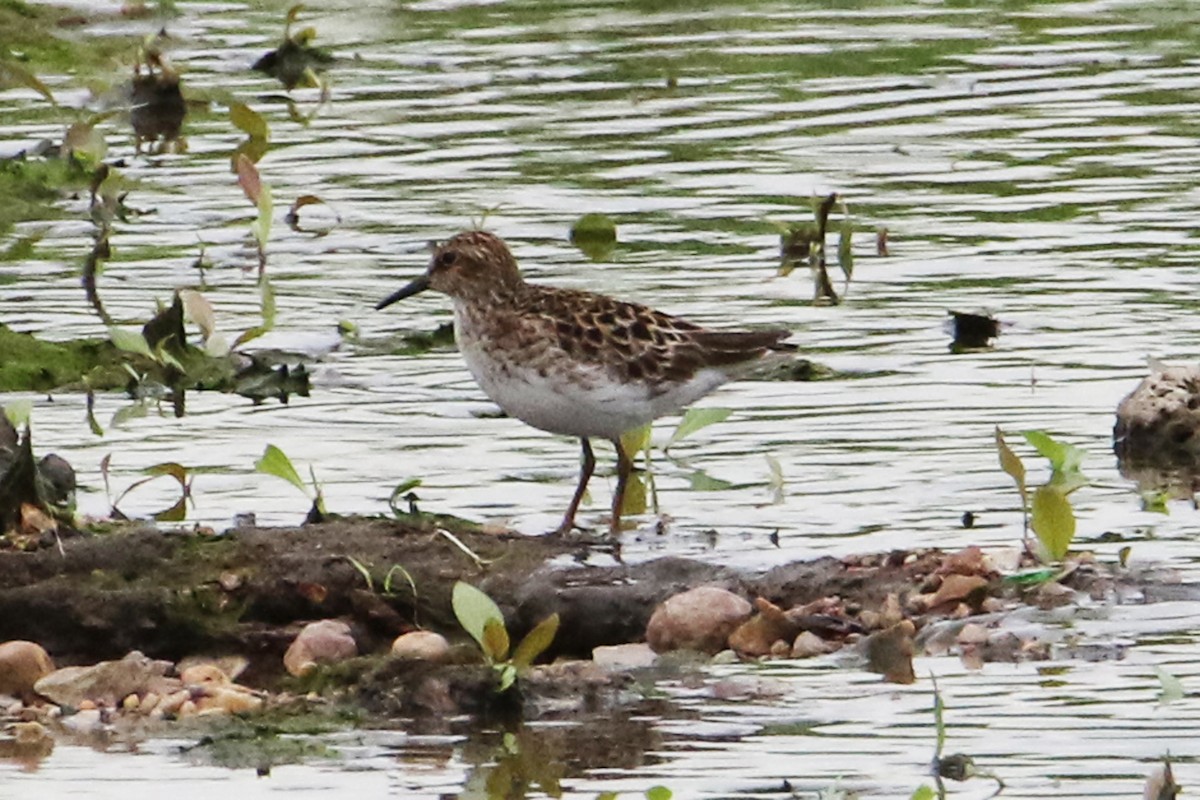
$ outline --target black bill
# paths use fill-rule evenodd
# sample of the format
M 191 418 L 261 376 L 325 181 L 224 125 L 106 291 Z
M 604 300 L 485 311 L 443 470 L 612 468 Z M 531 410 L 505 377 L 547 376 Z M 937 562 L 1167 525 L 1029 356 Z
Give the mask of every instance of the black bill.
M 394 303 L 429 289 L 429 279 L 427 275 L 422 275 L 378 303 L 375 307 L 376 311 L 382 309 Z

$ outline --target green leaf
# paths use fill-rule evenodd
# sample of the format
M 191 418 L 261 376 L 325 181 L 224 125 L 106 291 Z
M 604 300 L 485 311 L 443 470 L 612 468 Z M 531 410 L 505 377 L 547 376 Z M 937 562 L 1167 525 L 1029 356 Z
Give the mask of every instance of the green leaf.
M 1028 502 L 1026 485 L 1025 481 L 1026 473 L 1022 460 L 1006 444 L 1002 430 L 996 425 L 994 432 L 995 443 L 998 451 L 1000 465 L 1003 471 L 1013 478 L 1020 494 L 1023 504 Z
M 110 339 L 117 348 L 124 351 L 142 355 L 154 361 L 155 357 L 142 333 L 138 331 L 129 331 L 113 326 L 108 328 Z
M 1155 665 L 1154 672 L 1160 682 L 1161 689 L 1158 701 L 1163 705 L 1183 699 L 1185 695 L 1185 693 L 1181 680 L 1159 666 Z
M 603 791 L 596 796 L 595 800 L 617 800 L 618 796 L 618 793 L 613 791 Z
M 939 690 L 938 690 L 935 677 L 931 675 L 933 686 L 933 690 L 934 702 L 933 709 L 936 733 L 935 753 L 934 758 L 939 760 L 944 747 L 946 735 L 944 719 L 944 703 Z
M 1026 439 L 1042 455 L 1050 461 L 1052 473 L 1049 483 L 1066 495 L 1087 484 L 1088 480 L 1080 470 L 1085 454 L 1083 450 L 1072 445 L 1058 442 L 1041 431 L 1034 430 L 1022 432 Z
M 14 428 L 20 428 L 28 423 L 32 414 L 33 406 L 32 401 L 28 400 L 13 400 L 3 405 L 3 410 L 5 415 Z
M 497 691 L 501 693 L 508 690 L 515 682 L 517 677 L 517 672 L 514 666 L 508 662 L 499 666 L 498 672 L 500 680 L 498 684 Z
M 848 283 L 852 278 L 854 266 L 852 247 L 852 230 L 849 223 L 843 223 L 840 232 L 838 248 L 838 263 Z
M 57 106 L 57 102 L 48 88 L 38 77 L 20 65 L 10 60 L 4 60 L 0 65 L 0 82 L 5 82 L 17 85 L 22 85 L 38 93 L 53 105 Z
M 645 797 L 649 800 L 671 800 L 673 794 L 671 790 L 664 786 L 657 785 L 645 791 Z
M 649 449 L 651 442 L 652 423 L 648 423 L 640 427 L 623 433 L 620 438 L 622 449 L 628 458 L 635 460 L 638 453 Z
M 910 797 L 910 800 L 933 800 L 936 796 L 935 791 L 927 785 L 923 784 L 914 791 Z
M 477 588 L 459 580 L 454 586 L 452 594 L 452 607 L 456 617 L 462 627 L 480 646 L 486 652 L 485 633 L 488 620 L 499 622 L 503 627 L 503 616 L 499 608 L 489 596 Z
M 252 138 L 265 141 L 269 139 L 269 127 L 264 117 L 242 102 L 232 102 L 229 107 L 231 120 L 234 125 Z
M 153 518 L 157 521 L 168 522 L 182 522 L 186 517 L 186 495 L 181 497 L 173 506 L 153 514 Z
M 674 444 L 701 429 L 724 420 L 731 414 L 733 410 L 726 408 L 707 407 L 703 408 L 689 408 L 685 413 L 678 426 L 663 449 L 666 453 Z
M 278 447 L 269 444 L 265 449 L 262 457 L 255 462 L 255 469 L 259 472 L 281 478 L 295 486 L 307 495 L 308 490 L 289 458 Z
M 557 632 L 560 620 L 558 614 L 554 613 L 542 621 L 522 639 L 512 656 L 512 663 L 516 668 L 521 669 L 529 666 L 552 644 Z
M 1058 561 L 1065 556 L 1075 535 L 1076 523 L 1073 511 L 1065 493 L 1059 487 L 1047 485 L 1038 488 L 1034 493 L 1031 506 L 1031 526 L 1051 559 Z
M 142 473 L 152 476 L 168 475 L 176 479 L 181 487 L 186 487 L 188 471 L 187 468 L 175 462 L 165 462 L 145 468 Z
M 374 593 L 374 582 L 369 568 L 358 560 L 351 556 L 344 556 L 347 560 L 359 573 L 363 577 L 369 591 Z
M 265 248 L 270 235 L 273 211 L 273 200 L 269 185 L 264 182 L 261 186 L 261 193 L 256 204 L 258 211 L 257 217 L 251 228 L 260 249 Z
M 504 662 L 508 658 L 510 647 L 510 640 L 502 619 L 486 619 L 483 633 L 482 648 L 489 661 L 496 663 Z
M 260 281 L 261 309 L 264 327 L 269 330 L 274 328 L 276 320 L 276 299 L 272 284 L 265 275 Z
M 388 595 L 393 593 L 392 583 L 393 575 L 399 573 L 407 582 L 410 588 L 413 598 L 417 597 L 418 593 L 414 578 L 402 565 L 397 564 L 393 564 L 389 569 L 385 575 L 383 583 L 383 592 Z
M 1015 585 L 1025 587 L 1034 586 L 1042 584 L 1052 580 L 1059 576 L 1061 571 L 1057 568 L 1037 568 L 1012 574 L 1004 578 L 1004 582 Z

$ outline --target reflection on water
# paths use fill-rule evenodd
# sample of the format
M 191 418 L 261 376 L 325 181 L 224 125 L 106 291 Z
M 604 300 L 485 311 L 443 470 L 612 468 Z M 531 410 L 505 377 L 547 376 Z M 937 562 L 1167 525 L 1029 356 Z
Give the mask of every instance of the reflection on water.
M 1137 562 L 1162 560 L 1194 580 L 1191 507 L 1172 503 L 1170 516 L 1146 512 L 1111 457 L 1112 410 L 1143 374 L 1146 355 L 1194 360 L 1200 324 L 1193 312 L 1196 199 L 1200 190 L 1194 29 L 1187 8 L 1115 2 L 1015 3 L 984 9 L 866 3 L 844 11 L 764 2 L 692 9 L 662 3 L 330 3 L 307 19 L 339 60 L 328 69 L 332 98 L 309 123 L 290 115 L 273 81 L 247 69 L 278 38 L 283 10 L 184 4 L 169 54 L 190 94 L 215 98 L 213 109 L 187 116 L 187 153 L 137 153 L 133 136 L 106 126 L 110 159 L 124 159 L 132 204 L 150 213 L 114 222 L 99 292 L 118 323 L 143 322 L 174 288 L 201 284 L 229 338 L 261 322 L 246 204 L 229 169 L 229 154 L 244 137 L 224 117 L 228 97 L 246 101 L 271 122 L 271 146 L 259 165 L 279 208 L 267 251 L 278 304 L 277 330 L 259 345 L 302 351 L 317 362 L 311 397 L 257 406 L 230 395 L 192 394 L 183 419 L 148 402 L 145 414 L 110 423 L 130 402 L 113 394 L 96 398 L 104 438 L 89 432 L 81 395 L 33 396 L 37 447 L 68 457 L 80 474 L 83 511 L 108 511 L 98 463 L 109 453 L 115 493 L 164 460 L 196 467 L 194 521 L 224 525 L 237 512 L 256 511 L 260 522 L 297 522 L 307 501 L 252 467 L 268 442 L 316 473 L 331 511 L 382 512 L 396 483 L 419 477 L 422 507 L 547 531 L 572 490 L 576 445 L 492 416 L 455 352 L 388 356 L 398 333 L 432 330 L 450 316 L 444 298 L 415 298 L 401 315 L 373 314 L 371 304 L 424 267 L 427 243 L 481 219 L 511 242 L 531 278 L 642 300 L 715 326 L 788 325 L 813 359 L 856 377 L 826 383 L 737 383 L 704 402 L 734 413 L 655 459 L 655 486 L 667 533 L 659 536 L 650 517 L 625 539 L 626 558 L 686 552 L 753 567 L 811 555 L 926 545 L 1011 544 L 1021 533 L 1016 497 L 992 450 L 992 429 L 1042 429 L 1089 452 L 1084 469 L 1095 484 L 1074 494 L 1082 542 L 1110 559 L 1126 538 Z M 837 782 L 869 796 L 906 796 L 924 780 L 933 737 L 928 687 L 899 690 L 847 669 L 791 665 L 763 668 L 783 688 L 776 700 L 722 705 L 699 689 L 672 689 L 700 721 L 662 726 L 649 758 L 591 764 L 560 779 L 568 796 L 668 784 L 679 796 L 784 795 L 784 779 L 803 797 Z M 951 743 L 1005 777 L 1009 796 L 1134 796 L 1151 763 L 1170 749 L 1185 787 L 1197 732 L 1191 698 L 1159 708 L 1150 667 L 1159 663 L 1194 681 L 1189 614 L 1142 625 L 1133 606 L 1108 609 L 1114 632 L 1133 625 L 1139 642 L 1123 662 L 1073 667 L 1050 683 L 1032 666 L 989 665 L 981 676 L 931 659 L 947 698 Z M 7 325 L 54 339 L 105 334 L 79 288 L 78 267 L 92 243 L 86 198 L 63 199 L 63 218 L 19 226 L 14 236 L 42 232 L 30 255 L 0 265 L 0 310 Z M 355 792 L 435 797 L 475 785 L 469 746 L 456 744 L 446 764 L 413 763 L 405 746 L 339 763 L 276 768 L 269 778 L 194 766 L 171 789 L 177 795 Z M 857 225 L 855 278 L 842 305 L 815 307 L 804 275 L 775 279 L 778 222 L 809 219 L 809 197 L 834 190 L 846 197 Z M 33 775 L 2 766 L 0 785 L 29 789 L 44 780 L 93 798 L 145 791 L 145 773 L 180 775 L 169 745 L 118 756 L 59 746 Z M 991 313 L 1009 325 L 992 348 L 950 354 L 942 323 L 952 309 Z M 620 227 L 612 260 L 595 264 L 566 241 L 571 223 L 587 212 L 607 213 Z M 58 135 L 28 90 L 0 93 L 7 140 Z M 320 236 L 282 225 L 282 210 L 303 194 L 320 196 L 340 222 Z M 175 502 L 169 486 L 149 484 L 127 500 L 127 513 L 149 513 Z M 584 518 L 601 525 L 612 478 L 597 480 Z M 780 465 L 783 502 L 775 502 L 768 454 Z M 874 230 L 886 226 L 890 256 L 875 256 Z M 336 335 L 340 321 L 357 325 L 357 342 Z M 319 106 L 317 90 L 295 90 L 301 104 Z M 506 752 L 493 741 L 485 758 L 499 764 Z M 64 97 L 79 87 L 56 77 Z

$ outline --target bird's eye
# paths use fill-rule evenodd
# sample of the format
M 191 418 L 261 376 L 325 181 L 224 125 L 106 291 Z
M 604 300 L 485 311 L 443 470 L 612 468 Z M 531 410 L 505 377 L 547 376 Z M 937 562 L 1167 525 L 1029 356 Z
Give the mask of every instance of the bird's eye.
M 444 251 L 437 258 L 437 266 L 444 268 L 453 266 L 457 260 L 457 254 L 453 251 Z

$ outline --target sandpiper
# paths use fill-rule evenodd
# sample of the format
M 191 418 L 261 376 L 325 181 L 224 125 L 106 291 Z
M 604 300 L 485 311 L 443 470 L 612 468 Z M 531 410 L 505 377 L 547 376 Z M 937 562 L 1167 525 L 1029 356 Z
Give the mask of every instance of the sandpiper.
M 596 463 L 589 438 L 601 437 L 613 443 L 618 456 L 618 479 L 612 502 L 611 532 L 618 532 L 625 488 L 632 469 L 632 459 L 622 450 L 620 435 L 683 408 L 735 377 L 739 368 L 771 352 L 796 349 L 783 341 L 791 334 L 785 330 L 733 331 L 711 330 L 645 306 L 594 293 L 527 283 L 506 243 L 491 233 L 474 230 L 461 233 L 435 248 L 427 272 L 378 303 L 377 310 L 428 289 L 446 294 L 453 300 L 456 341 L 470 371 L 487 396 L 511 416 L 544 431 L 580 438 L 583 463 L 575 492 L 557 533 L 565 534 L 573 529 L 575 516 Z

